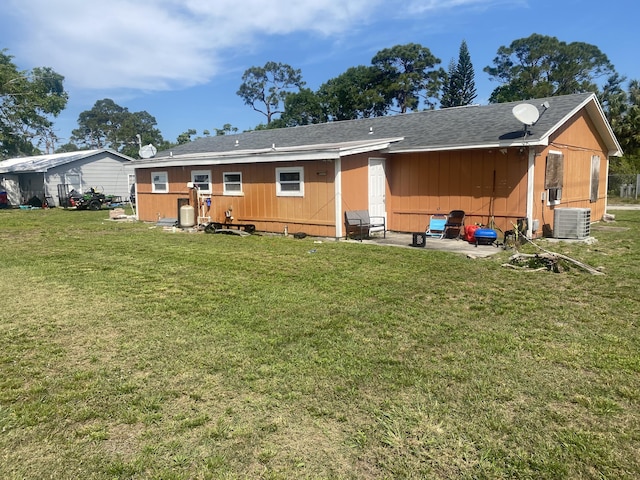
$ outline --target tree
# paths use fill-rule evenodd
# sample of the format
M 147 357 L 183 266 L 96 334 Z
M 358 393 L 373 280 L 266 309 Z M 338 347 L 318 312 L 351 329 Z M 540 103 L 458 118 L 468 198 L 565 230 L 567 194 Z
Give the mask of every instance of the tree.
M 145 144 L 151 143 L 161 150 L 166 144 L 159 130 L 155 127 L 157 123 L 155 118 L 146 111 L 136 112 L 129 112 L 127 108 L 120 106 L 110 99 L 103 99 L 96 102 L 92 109 L 80 113 L 78 120 L 79 127 L 72 131 L 71 141 L 85 148 L 110 148 L 126 155 L 136 157 L 139 149 L 137 138 L 140 134 L 140 143 Z
M 298 92 L 291 92 L 286 95 L 284 102 L 284 111 L 280 118 L 273 120 L 269 126 L 272 128 L 280 128 L 321 123 L 327 121 L 327 116 L 320 95 L 307 88 L 303 88 Z
M 429 49 L 418 44 L 411 43 L 404 45 L 397 45 L 391 48 L 379 51 L 372 59 L 373 66 L 379 70 L 382 76 L 381 86 L 389 107 L 394 103 L 400 113 L 404 113 L 408 110 L 418 110 L 421 98 L 428 108 L 433 108 L 434 103 L 431 99 L 437 97 L 440 89 L 441 81 L 445 74 L 444 70 L 434 68 L 441 61 L 433 55 Z
M 180 134 L 177 138 L 177 144 L 180 145 L 185 144 L 191 141 L 191 136 L 196 135 L 197 131 L 194 129 L 188 129 L 187 131 Z
M 216 132 L 216 136 L 222 136 L 228 134 L 236 133 L 239 129 L 237 127 L 233 127 L 231 124 L 227 123 L 223 125 L 222 129 L 214 128 L 215 132 Z
M 47 67 L 38 67 L 30 71 L 19 71 L 11 56 L 1 49 L 0 54 L 0 158 L 23 155 L 30 155 L 38 153 L 38 148 L 44 144 L 46 151 L 53 151 L 57 138 L 53 129 L 53 119 L 66 107 L 68 96 L 63 87 L 64 77 Z
M 71 140 L 75 143 L 85 148 L 110 148 L 117 135 L 116 133 L 123 121 L 126 109 L 118 105 L 112 100 L 108 98 L 96 101 L 91 110 L 84 111 L 79 114 L 78 121 L 79 127 L 72 131 Z
M 490 102 L 494 103 L 529 99 L 549 96 L 598 91 L 596 80 L 602 76 L 615 74 L 614 68 L 606 56 L 595 46 L 580 42 L 567 43 L 559 41 L 556 37 L 533 34 L 529 37 L 516 40 L 507 47 L 501 46 L 498 50 L 498 55 L 493 59 L 494 67 L 488 66 L 483 69 L 492 79 L 503 83 L 491 93 Z
M 267 124 L 271 123 L 274 115 L 282 112 L 281 107 L 287 94 L 295 87 L 299 90 L 305 85 L 299 69 L 293 69 L 290 65 L 269 61 L 262 67 L 252 67 L 246 70 L 242 77 L 242 83 L 237 93 L 243 100 L 245 104 L 250 106 L 256 111 L 266 116 Z
M 160 132 L 156 127 L 157 122 L 155 118 L 146 111 L 132 112 L 125 111 L 121 124 L 115 135 L 113 145 L 117 145 L 119 152 L 134 158 L 139 154 L 139 148 L 143 145 L 153 144 L 159 151 L 168 148 L 168 144 L 163 138 Z M 140 134 L 140 144 L 132 140 L 137 138 Z
M 344 120 L 382 116 L 387 112 L 388 104 L 383 91 L 381 71 L 376 67 L 358 66 L 349 68 L 342 74 L 326 82 L 319 88 L 318 95 L 324 110 L 324 119 L 329 120 Z
M 609 81 L 602 94 L 602 101 L 603 109 L 622 148 L 624 156 L 620 158 L 612 158 L 610 168 L 613 173 L 635 174 L 640 172 L 640 80 L 633 80 L 629 82 L 627 91 L 623 90 L 619 82 L 620 78 L 616 76 Z
M 456 93 L 458 89 L 456 71 L 456 62 L 452 59 L 449 64 L 447 72 L 443 83 L 441 101 L 440 99 L 441 108 L 446 108 L 456 106 Z
M 58 147 L 55 151 L 55 153 L 63 153 L 79 151 L 80 149 L 76 144 L 68 142 Z
M 464 40 L 460 46 L 458 62 L 456 63 L 452 61 L 449 66 L 448 73 L 444 83 L 441 104 L 442 108 L 468 105 L 473 102 L 477 95 L 475 86 L 474 71 L 467 45 Z

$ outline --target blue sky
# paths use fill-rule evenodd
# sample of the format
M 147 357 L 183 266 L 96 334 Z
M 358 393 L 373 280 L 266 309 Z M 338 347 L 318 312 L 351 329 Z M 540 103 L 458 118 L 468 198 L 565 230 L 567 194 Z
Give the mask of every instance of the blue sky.
M 607 55 L 619 73 L 631 79 L 640 79 L 640 57 L 636 32 L 640 4 L 632 0 L 418 0 L 4 0 L 0 23 L 0 48 L 7 48 L 19 68 L 50 67 L 65 77 L 65 87 L 70 96 L 67 108 L 55 121 L 57 135 L 66 143 L 81 111 L 90 110 L 97 100 L 109 98 L 132 112 L 145 111 L 154 116 L 165 139 L 175 141 L 178 135 L 192 127 L 200 135 L 228 123 L 242 131 L 264 122 L 266 118 L 245 105 L 236 94 L 245 69 L 272 61 L 285 63 L 301 70 L 308 87 L 314 90 L 352 66 L 367 65 L 379 50 L 401 44 L 418 43 L 430 49 L 446 70 L 451 60 L 457 60 L 461 40 L 466 40 L 475 72 L 478 103 L 485 104 L 496 84 L 482 70 L 491 64 L 499 47 L 535 33 L 557 37 L 560 41 L 592 43 Z

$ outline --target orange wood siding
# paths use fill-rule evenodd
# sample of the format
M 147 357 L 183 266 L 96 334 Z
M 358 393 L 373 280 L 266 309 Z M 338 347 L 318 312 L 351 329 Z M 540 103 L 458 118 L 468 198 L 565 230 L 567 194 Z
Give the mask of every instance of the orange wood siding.
M 608 152 L 587 114 L 583 111 L 578 113 L 571 119 L 550 139 L 550 145 L 537 155 L 534 175 L 535 185 L 533 218 L 540 220 L 540 230 L 537 234 L 542 234 L 543 225 L 553 228 L 554 208 L 591 208 L 591 221 L 600 220 L 605 213 Z M 546 158 L 550 150 L 562 152 L 564 156 L 564 164 L 563 185 L 561 203 L 554 206 L 547 206 L 547 202 L 542 200 L 541 195 L 546 192 L 544 188 Z M 595 155 L 600 156 L 600 163 L 598 197 L 596 202 L 590 202 L 591 172 L 591 158 Z
M 285 163 L 266 163 L 136 169 L 138 213 L 141 220 L 156 221 L 160 218 L 178 218 L 177 199 L 190 196 L 187 186 L 193 170 L 211 170 L 213 184 L 212 205 L 205 213 L 214 221 L 223 222 L 225 210 L 231 209 L 235 223 L 254 223 L 259 231 L 282 232 L 286 224 L 290 233 L 299 231 L 318 236 L 336 236 L 335 222 L 344 223 L 343 211 L 368 209 L 369 197 L 368 158 L 385 158 L 387 226 L 389 230 L 404 232 L 425 231 L 431 214 L 446 214 L 453 210 L 465 210 L 467 224 L 488 224 L 492 219 L 502 231 L 513 229 L 519 218 L 527 217 L 529 146 L 496 149 L 384 154 L 361 154 L 341 158 L 341 193 L 340 218 L 336 219 L 335 178 L 335 161 L 304 161 Z M 546 157 L 550 150 L 563 152 L 564 166 L 562 199 L 558 207 L 591 208 L 591 220 L 599 220 L 605 212 L 608 152 L 586 112 L 581 110 L 568 120 L 550 139 L 549 147 L 536 147 L 535 154 L 531 220 L 538 220 L 540 225 L 535 235 L 543 234 L 543 225 L 553 226 L 553 207 L 546 206 L 546 192 L 544 188 Z M 276 168 L 304 166 L 304 197 L 280 197 L 276 195 Z M 242 195 L 223 195 L 223 176 L 224 172 L 240 172 L 242 176 Z M 167 171 L 169 179 L 169 193 L 151 193 L 151 172 Z M 598 200 L 591 203 L 591 157 L 600 156 Z
M 452 210 L 464 210 L 467 216 L 466 224 L 478 223 L 488 224 L 492 212 L 497 226 L 503 229 L 512 229 L 511 223 L 526 216 L 527 170 L 527 157 L 516 149 L 508 149 L 505 155 L 498 150 L 411 153 L 394 155 L 389 161 L 387 169 L 390 192 L 388 207 L 390 229 L 405 232 L 425 230 L 431 214 L 447 214 Z
M 354 155 L 342 159 L 342 167 L 341 171 L 342 179 L 342 211 L 364 210 L 368 210 L 368 156 L 364 155 Z M 344 222 L 344 216 L 341 221 Z
M 204 213 L 211 217 L 212 221 L 224 222 L 224 212 L 231 208 L 235 223 L 254 223 L 259 231 L 282 232 L 287 224 L 289 232 L 303 231 L 310 235 L 335 236 L 335 193 L 334 188 L 335 168 L 332 160 L 270 164 L 241 164 L 225 166 L 193 166 L 141 169 L 137 169 L 138 189 L 138 209 L 140 221 L 158 221 L 158 216 L 178 218 L 177 207 L 177 198 L 189 198 L 190 191 L 187 187 L 187 182 L 191 181 L 191 170 L 210 170 L 212 179 L 211 207 L 205 208 Z M 276 168 L 304 166 L 304 197 L 280 197 L 276 195 Z M 240 172 L 242 176 L 242 195 L 223 195 L 223 176 L 224 172 Z M 167 171 L 169 180 L 169 193 L 151 193 L 151 171 Z M 194 205 L 197 216 L 200 209 L 200 205 Z

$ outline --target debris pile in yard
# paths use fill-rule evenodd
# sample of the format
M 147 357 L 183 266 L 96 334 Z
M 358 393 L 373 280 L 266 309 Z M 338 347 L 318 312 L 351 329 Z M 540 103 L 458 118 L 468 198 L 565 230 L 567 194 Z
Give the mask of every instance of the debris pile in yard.
M 604 275 L 603 272 L 590 266 L 564 255 L 544 250 L 543 253 L 530 254 L 520 253 L 516 253 L 509 258 L 509 262 L 502 265 L 504 267 L 520 270 L 533 271 L 552 271 L 556 273 L 561 273 L 567 270 L 565 264 L 572 264 L 594 275 Z
M 134 221 L 136 220 L 135 215 L 127 215 L 125 214 L 125 210 L 122 208 L 115 208 L 109 211 L 109 219 L 115 221 Z

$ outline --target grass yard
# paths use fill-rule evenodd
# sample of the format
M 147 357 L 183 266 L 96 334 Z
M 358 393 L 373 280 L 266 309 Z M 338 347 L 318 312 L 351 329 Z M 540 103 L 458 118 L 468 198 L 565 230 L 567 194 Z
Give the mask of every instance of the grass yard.
M 635 479 L 640 477 L 640 211 L 616 211 L 616 222 L 593 228 L 598 244 L 546 244 L 549 248 L 604 270 L 606 276 L 589 275 L 574 267 L 562 273 L 514 271 L 500 266 L 512 252 L 502 252 L 493 258 L 472 260 L 455 254 L 352 243 L 264 236 L 245 237 L 165 232 L 148 224 L 109 222 L 107 212 L 52 210 L 0 211 L 0 478 L 5 479 L 408 479 L 581 478 Z

